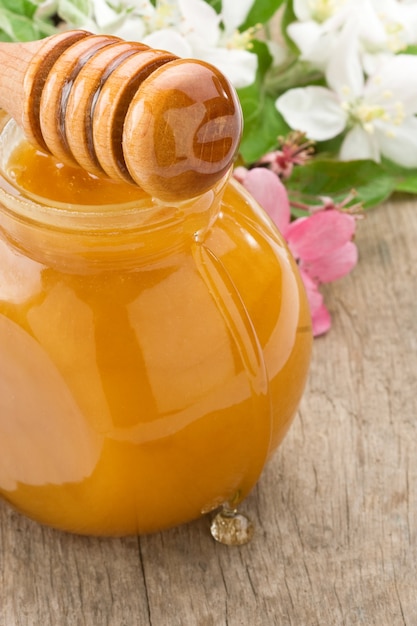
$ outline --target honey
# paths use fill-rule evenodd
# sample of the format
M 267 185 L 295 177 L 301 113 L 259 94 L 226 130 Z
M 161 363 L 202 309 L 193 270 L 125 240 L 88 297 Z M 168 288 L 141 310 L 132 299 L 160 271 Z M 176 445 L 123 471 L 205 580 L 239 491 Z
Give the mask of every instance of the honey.
M 284 241 L 264 213 L 235 181 L 224 178 L 215 188 L 197 198 L 175 205 L 158 203 L 132 185 L 105 180 L 59 162 L 20 140 L 3 154 L 3 176 L 0 182 L 0 433 L 0 494 L 19 510 L 38 521 L 66 531 L 100 535 L 120 535 L 152 532 L 189 521 L 225 503 L 236 507 L 255 485 L 268 459 L 280 443 L 292 421 L 305 384 L 312 342 L 308 307 L 298 272 Z

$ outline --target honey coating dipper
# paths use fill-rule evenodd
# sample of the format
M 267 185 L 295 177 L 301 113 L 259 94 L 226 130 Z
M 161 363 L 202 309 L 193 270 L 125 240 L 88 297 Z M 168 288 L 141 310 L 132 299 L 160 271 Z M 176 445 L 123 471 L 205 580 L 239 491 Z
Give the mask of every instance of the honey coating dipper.
M 242 114 L 236 93 L 225 77 L 213 66 L 197 60 L 179 58 L 169 52 L 152 49 L 141 43 L 127 42 L 115 36 L 97 35 L 78 30 L 65 32 L 32 43 L 0 43 L 0 107 L 7 111 L 21 127 L 30 141 L 66 163 L 79 166 L 92 173 L 137 184 L 152 196 L 168 201 L 180 200 L 200 194 L 207 190 L 228 171 L 237 152 L 242 130 Z

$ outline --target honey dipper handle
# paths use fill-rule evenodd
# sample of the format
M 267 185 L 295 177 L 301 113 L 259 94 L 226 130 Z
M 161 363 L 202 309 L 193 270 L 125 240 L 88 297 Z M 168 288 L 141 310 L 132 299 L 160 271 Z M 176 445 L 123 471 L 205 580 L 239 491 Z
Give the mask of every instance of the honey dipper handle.
M 31 62 L 34 55 L 43 46 L 43 41 L 36 41 L 25 43 L 0 43 L 0 107 L 9 113 L 16 121 L 21 126 L 23 122 L 23 111 L 25 106 L 24 91 L 23 87 L 25 74 Z
M 62 53 L 75 42 L 89 34 L 84 30 L 64 32 L 41 40 L 19 43 L 12 43 L 6 42 L 0 43 L 0 107 L 9 113 L 23 129 L 29 140 L 41 147 L 45 147 L 39 125 L 39 117 L 40 101 L 43 88 L 49 73 L 57 59 Z

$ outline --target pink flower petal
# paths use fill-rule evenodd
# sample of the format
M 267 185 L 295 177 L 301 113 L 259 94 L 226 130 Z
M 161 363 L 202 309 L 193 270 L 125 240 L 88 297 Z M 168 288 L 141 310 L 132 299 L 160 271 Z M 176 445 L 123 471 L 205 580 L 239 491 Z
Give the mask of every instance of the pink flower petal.
M 307 299 L 309 304 L 310 312 L 312 323 L 313 336 L 316 337 L 325 333 L 331 328 L 331 316 L 324 303 L 322 294 L 319 292 L 317 283 L 307 274 L 302 270 L 299 271 L 306 290 Z
M 243 185 L 246 177 L 248 173 L 248 169 L 243 166 L 237 166 L 233 171 L 233 177 L 237 180 Z
M 242 177 L 244 186 L 270 217 L 282 234 L 286 233 L 290 219 L 290 206 L 286 189 L 276 174 L 266 168 L 256 167 L 247 172 L 245 176 L 241 176 L 242 172 L 238 172 L 238 176 Z
M 331 317 L 329 312 L 324 304 L 320 305 L 322 306 L 316 308 L 311 314 L 312 318 L 312 324 L 313 336 L 316 337 L 324 334 L 330 330 L 331 324 Z
M 334 281 L 348 274 L 356 265 L 358 258 L 358 251 L 356 246 L 352 241 L 348 241 L 343 245 L 325 256 L 308 261 L 301 261 L 300 266 L 312 279 L 322 283 L 326 283 Z
M 319 211 L 308 217 L 298 219 L 291 223 L 287 229 L 286 236 L 289 246 L 294 256 L 306 261 L 326 256 L 342 246 L 353 237 L 356 225 L 355 218 L 351 215 L 332 209 Z

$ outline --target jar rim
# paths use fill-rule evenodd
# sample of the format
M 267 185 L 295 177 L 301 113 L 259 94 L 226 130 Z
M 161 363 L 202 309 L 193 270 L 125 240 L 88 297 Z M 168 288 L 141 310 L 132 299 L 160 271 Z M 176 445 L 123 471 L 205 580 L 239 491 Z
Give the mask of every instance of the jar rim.
M 119 228 L 132 227 L 132 221 L 139 222 L 144 225 L 157 221 L 162 217 L 162 222 L 166 222 L 166 218 L 187 213 L 187 209 L 194 211 L 197 205 L 207 206 L 212 204 L 216 196 L 221 194 L 230 177 L 232 168 L 209 190 L 198 196 L 173 203 L 164 201 L 148 196 L 118 203 L 83 203 L 61 202 L 31 193 L 11 180 L 7 173 L 6 165 L 12 151 L 24 138 L 23 132 L 12 117 L 2 111 L 0 115 L 0 206 L 5 210 L 24 220 L 39 224 L 72 230 L 98 229 L 105 230 L 113 228 L 116 221 Z M 6 144 L 9 150 L 3 150 Z

